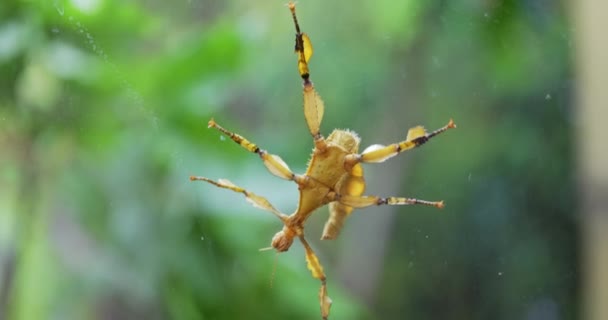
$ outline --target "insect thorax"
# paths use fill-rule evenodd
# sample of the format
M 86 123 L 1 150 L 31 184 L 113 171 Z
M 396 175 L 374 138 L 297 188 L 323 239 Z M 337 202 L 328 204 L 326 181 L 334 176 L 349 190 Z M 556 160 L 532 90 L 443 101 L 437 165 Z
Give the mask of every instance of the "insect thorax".
M 349 154 L 357 153 L 360 139 L 355 132 L 348 130 L 342 130 L 336 129 L 327 137 L 327 148 L 323 151 L 315 150 L 310 160 L 306 174 L 309 177 L 320 183 L 328 189 L 333 190 L 342 177 L 347 174 L 346 168 L 344 166 L 344 158 Z

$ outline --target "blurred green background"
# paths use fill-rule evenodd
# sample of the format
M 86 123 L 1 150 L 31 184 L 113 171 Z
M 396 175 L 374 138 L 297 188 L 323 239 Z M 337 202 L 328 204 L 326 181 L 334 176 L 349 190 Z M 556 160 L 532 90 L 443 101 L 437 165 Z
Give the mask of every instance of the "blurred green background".
M 187 180 L 191 174 L 227 179 L 269 199 L 280 211 L 293 212 L 297 202 L 297 186 L 270 175 L 257 158 L 205 126 L 210 117 L 283 158 L 296 173 L 304 171 L 313 144 L 303 118 L 301 88 L 293 47 L 294 28 L 285 1 L 234 1 L 2 0 L 0 10 L 0 319 L 320 319 L 317 295 L 319 285 L 306 268 L 302 247 L 297 241 L 288 253 L 258 252 L 282 226 L 274 217 L 247 204 L 241 195 Z M 302 29 L 309 34 L 316 50 L 310 65 L 313 82 L 327 105 L 322 130 L 327 135 L 334 128 L 349 128 L 361 134 L 363 146 L 402 140 L 410 127 L 421 124 L 432 130 L 454 118 L 458 126 L 424 146 L 378 165 L 365 165 L 368 194 L 404 196 L 447 202 L 443 211 L 425 207 L 377 207 L 355 211 L 337 241 L 319 241 L 328 208 L 319 209 L 307 225 L 308 237 L 324 265 L 333 306 L 330 319 L 576 319 L 581 312 L 579 225 L 574 168 L 572 27 L 561 1 L 301 1 L 297 9 Z

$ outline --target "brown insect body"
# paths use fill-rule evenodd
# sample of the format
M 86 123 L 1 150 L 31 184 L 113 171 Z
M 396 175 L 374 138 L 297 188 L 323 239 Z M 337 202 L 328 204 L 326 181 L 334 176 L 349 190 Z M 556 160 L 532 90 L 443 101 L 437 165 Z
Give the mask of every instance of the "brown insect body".
M 290 235 L 297 236 L 302 233 L 298 230 L 303 230 L 303 225 L 308 218 L 316 209 L 330 202 L 330 218 L 328 219 L 322 239 L 335 239 L 343 224 L 343 221 L 354 208 L 331 201 L 338 194 L 345 194 L 355 196 L 361 195 L 365 188 L 362 168 L 360 164 L 348 167 L 344 166 L 346 156 L 358 152 L 360 139 L 354 131 L 336 129 L 327 137 L 325 150 L 321 151 L 314 149 L 305 174 L 306 185 L 299 188 L 300 194 L 298 207 L 294 213 L 287 218 L 283 232 L 284 236 Z M 290 247 L 285 247 L 284 242 L 293 242 L 285 239 L 277 242 L 281 244 L 280 250 L 273 244 L 278 251 L 285 251 Z M 282 237 L 278 233 L 275 237 Z M 293 230 L 287 231 L 285 228 Z
M 234 184 L 228 180 L 222 179 L 215 181 L 205 177 L 191 176 L 191 180 L 205 181 L 218 187 L 242 193 L 253 206 L 267 211 L 278 217 L 283 223 L 283 228 L 272 237 L 271 246 L 279 252 L 287 251 L 297 236 L 305 249 L 307 265 L 313 277 L 320 280 L 319 300 L 322 319 L 328 319 L 332 301 L 327 294 L 326 279 L 321 263 L 304 236 L 304 223 L 316 209 L 328 204 L 330 213 L 323 232 L 322 239 L 336 239 L 345 221 L 355 208 L 362 208 L 374 205 L 402 205 L 419 204 L 443 208 L 443 201 L 435 202 L 403 197 L 384 197 L 364 195 L 365 185 L 361 163 L 380 163 L 402 152 L 418 147 L 434 137 L 456 126 L 451 119 L 445 126 L 429 133 L 420 125 L 409 129 L 405 140 L 388 145 L 372 145 L 359 154 L 360 137 L 353 131 L 336 129 L 325 139 L 319 130 L 324 111 L 324 104 L 310 80 L 308 63 L 313 51 L 309 37 L 301 32 L 295 14 L 295 5 L 291 1 L 288 6 L 291 11 L 296 29 L 296 43 L 295 50 L 298 57 L 298 69 L 303 82 L 304 116 L 315 145 L 305 175 L 294 174 L 280 157 L 269 153 L 243 137 L 220 126 L 213 119 L 209 121 L 208 126 L 218 130 L 245 149 L 258 155 L 271 174 L 295 182 L 299 189 L 299 203 L 295 212 L 289 216 L 278 210 L 266 199 Z

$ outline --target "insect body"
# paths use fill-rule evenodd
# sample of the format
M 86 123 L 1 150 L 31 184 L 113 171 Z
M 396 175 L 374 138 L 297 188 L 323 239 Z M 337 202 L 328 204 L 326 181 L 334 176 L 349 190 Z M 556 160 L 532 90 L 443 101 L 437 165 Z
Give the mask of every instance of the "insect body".
M 310 80 L 308 62 L 313 52 L 309 37 L 301 32 L 295 13 L 295 4 L 291 2 L 288 5 L 292 14 L 296 30 L 296 42 L 295 49 L 298 59 L 298 70 L 303 80 L 304 116 L 314 142 L 314 148 L 306 172 L 302 174 L 293 173 L 280 157 L 269 153 L 252 142 L 237 134 L 223 128 L 212 119 L 207 127 L 216 129 L 247 150 L 258 155 L 263 163 L 272 174 L 281 178 L 295 182 L 299 189 L 299 203 L 295 212 L 290 215 L 280 212 L 266 199 L 234 184 L 228 180 L 222 179 L 215 181 L 205 177 L 191 176 L 191 180 L 205 181 L 219 187 L 243 194 L 252 205 L 272 213 L 282 221 L 284 227 L 272 237 L 271 246 L 279 252 L 287 251 L 297 237 L 305 248 L 307 265 L 313 277 L 321 281 L 319 296 L 322 319 L 328 318 L 332 301 L 327 294 L 326 279 L 323 268 L 304 235 L 304 223 L 315 210 L 329 203 L 330 216 L 324 227 L 322 239 L 336 239 L 345 220 L 355 208 L 360 208 L 376 205 L 401 205 L 420 204 L 443 208 L 444 204 L 440 201 L 435 202 L 403 197 L 384 197 L 364 195 L 365 185 L 361 163 L 379 163 L 407 150 L 420 146 L 435 136 L 449 129 L 457 127 L 451 119 L 446 126 L 429 133 L 421 126 L 410 128 L 404 141 L 386 145 L 372 145 L 359 154 L 360 137 L 353 131 L 336 129 L 325 139 L 320 132 L 320 126 L 324 111 L 324 104 Z

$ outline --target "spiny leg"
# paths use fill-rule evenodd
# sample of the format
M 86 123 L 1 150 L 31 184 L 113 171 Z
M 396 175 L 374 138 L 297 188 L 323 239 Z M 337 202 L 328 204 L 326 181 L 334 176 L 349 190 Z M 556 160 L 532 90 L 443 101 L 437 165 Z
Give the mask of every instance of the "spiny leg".
M 362 154 L 354 154 L 346 156 L 345 161 L 346 165 L 352 165 L 359 162 L 372 163 L 380 163 L 402 152 L 422 145 L 432 138 L 450 129 L 457 127 L 451 118 L 447 125 L 428 134 L 423 127 L 419 126 L 409 129 L 406 140 L 386 146 L 380 145 L 373 145 L 364 150 Z
M 324 104 L 321 98 L 314 88 L 314 86 L 310 80 L 310 74 L 308 66 L 308 62 L 313 54 L 313 49 L 311 41 L 307 34 L 301 32 L 299 24 L 296 16 L 295 7 L 295 3 L 289 1 L 288 6 L 291 12 L 296 31 L 295 42 L 295 52 L 298 58 L 298 70 L 303 80 L 304 114 L 310 132 L 314 140 L 316 149 L 322 152 L 326 147 L 325 139 L 320 132 L 320 126 L 324 112 Z
M 321 286 L 319 291 L 319 295 L 321 314 L 323 319 L 326 320 L 328 319 L 332 302 L 331 298 L 327 295 L 326 278 L 323 269 L 322 265 L 320 263 L 318 258 L 304 237 L 304 235 L 300 235 L 299 237 L 305 249 L 306 253 L 307 268 L 311 271 L 313 277 L 321 281 Z
M 216 129 L 250 152 L 258 154 L 269 171 L 274 175 L 287 180 L 292 180 L 299 184 L 305 183 L 305 177 L 293 173 L 282 159 L 278 155 L 270 154 L 267 151 L 260 148 L 255 144 L 238 134 L 229 131 L 218 124 L 212 118 L 208 123 L 208 127 Z
M 368 196 L 360 196 L 340 195 L 336 195 L 335 198 L 339 203 L 356 208 L 362 208 L 374 205 L 423 205 L 432 206 L 440 209 L 444 208 L 444 201 L 430 201 L 422 200 L 414 198 L 398 197 L 390 197 Z
M 248 191 L 247 190 L 236 185 L 226 179 L 220 179 L 217 181 L 212 180 L 208 178 L 199 176 L 190 176 L 190 181 L 202 181 L 207 182 L 221 188 L 224 188 L 235 192 L 244 194 L 247 201 L 255 207 L 272 213 L 280 219 L 281 221 L 286 222 L 288 217 L 287 215 L 279 211 L 265 198 Z

